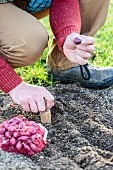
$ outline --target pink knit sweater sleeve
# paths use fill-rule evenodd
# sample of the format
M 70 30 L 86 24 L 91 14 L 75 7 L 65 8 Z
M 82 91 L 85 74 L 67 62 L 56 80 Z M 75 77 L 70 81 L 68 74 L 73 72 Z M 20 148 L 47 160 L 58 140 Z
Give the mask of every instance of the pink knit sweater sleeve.
M 56 39 L 58 45 L 61 50 L 64 42 L 67 36 L 73 32 L 80 33 L 81 27 L 81 21 L 79 5 L 79 0 L 52 0 L 52 3 L 50 9 L 50 23 L 51 27 Z
M 10 65 L 0 56 L 0 90 L 1 90 L 6 93 L 7 93 L 14 88 L 19 84 L 23 81 L 22 80 L 21 77 L 19 77 Z

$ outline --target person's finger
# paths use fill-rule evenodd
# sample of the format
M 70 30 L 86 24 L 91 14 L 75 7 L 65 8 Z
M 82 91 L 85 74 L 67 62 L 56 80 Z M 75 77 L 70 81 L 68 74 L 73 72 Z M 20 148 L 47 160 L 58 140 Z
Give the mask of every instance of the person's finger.
M 94 51 L 94 46 L 92 45 L 78 44 L 80 45 L 77 45 L 76 49 L 78 49 L 86 52 L 91 53 Z
M 35 100 L 30 100 L 28 101 L 30 109 L 30 110 L 35 113 L 39 112 L 38 111 L 38 108 L 36 103 Z
M 76 53 L 77 54 L 83 58 L 86 59 L 90 58 L 91 54 L 88 52 L 77 49 L 75 49 Z
M 69 37 L 70 41 L 74 42 L 75 39 L 77 38 L 81 39 L 81 44 L 92 45 L 94 44 L 94 38 L 90 36 L 80 35 L 76 33 L 72 33 L 72 35 L 71 33 Z M 77 43 L 75 43 L 75 44 L 76 44 Z
M 46 107 L 47 109 L 51 108 L 54 104 L 54 97 L 50 92 L 45 89 L 44 93 L 44 97 L 46 101 Z
M 83 65 L 85 65 L 87 62 L 88 61 L 80 56 L 81 55 L 76 54 L 76 52 L 72 54 L 71 55 L 69 58 L 70 61 L 76 64 Z
M 54 101 L 48 101 L 50 102 L 46 102 L 46 105 L 47 109 L 51 109 L 54 105 Z
M 70 39 L 73 43 L 75 39 L 76 38 L 80 38 L 81 40 L 81 35 L 76 33 L 71 33 L 69 36 Z
M 85 65 L 87 62 L 87 60 L 82 58 L 81 56 L 77 55 L 73 58 L 75 58 L 77 64 L 78 63 L 80 65 Z
M 94 45 L 94 38 L 89 36 L 82 35 L 80 36 L 82 40 L 81 44 L 92 45 Z
M 54 101 L 54 97 L 49 91 L 45 89 L 45 92 L 44 90 L 43 94 L 46 100 L 50 101 Z
M 75 45 L 74 40 L 71 39 L 70 36 L 67 36 L 67 37 L 64 43 L 63 47 L 64 51 L 65 49 L 69 49 L 74 50 L 76 47 L 76 43 Z
M 30 108 L 28 102 L 24 102 L 20 103 L 20 104 L 24 110 L 25 111 L 29 112 L 30 110 Z
M 38 96 L 34 98 L 36 99 L 35 100 L 38 107 L 39 112 L 42 112 L 46 110 L 46 108 L 45 104 L 46 106 L 45 101 L 43 97 L 44 96 Z

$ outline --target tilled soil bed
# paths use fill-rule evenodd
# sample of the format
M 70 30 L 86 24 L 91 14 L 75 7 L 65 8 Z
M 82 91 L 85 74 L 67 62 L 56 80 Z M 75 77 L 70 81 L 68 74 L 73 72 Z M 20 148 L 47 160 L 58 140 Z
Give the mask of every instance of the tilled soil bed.
M 0 170 L 112 170 L 113 168 L 113 87 L 108 88 L 103 90 L 94 90 L 80 87 L 75 84 L 71 85 L 58 85 L 47 89 L 54 95 L 56 100 L 54 108 L 52 110 L 52 124 L 43 125 L 49 130 L 48 136 L 48 140 L 47 144 L 42 152 L 33 156 L 29 157 L 13 153 L 8 153 L 1 150 L 0 153 Z M 9 96 L 5 94 L 0 94 L 0 123 L 4 120 L 9 119 L 17 115 L 21 114 L 25 116 L 30 120 L 33 120 L 40 123 L 40 118 L 38 114 L 29 113 L 25 113 L 22 108 L 16 105 L 14 107 L 10 107 L 11 100 Z

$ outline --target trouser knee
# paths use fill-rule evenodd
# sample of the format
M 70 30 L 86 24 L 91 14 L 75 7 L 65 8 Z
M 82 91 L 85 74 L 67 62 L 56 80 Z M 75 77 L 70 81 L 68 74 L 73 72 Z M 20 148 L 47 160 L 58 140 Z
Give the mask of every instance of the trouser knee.
M 47 46 L 48 38 L 48 34 L 46 30 L 43 26 L 36 18 L 24 11 L 18 8 L 12 4 L 10 3 L 8 3 L 4 5 L 2 3 L 0 6 L 0 22 L 2 26 L 0 28 L 0 52 L 1 54 L 8 63 L 14 68 L 31 65 L 32 64 L 36 62 L 40 57 Z M 8 11 L 8 16 L 7 14 Z
M 17 44 L 18 45 L 13 45 L 9 46 L 9 48 L 6 47 L 6 50 L 5 48 L 1 48 L 3 49 L 1 50 L 4 57 L 9 64 L 14 68 L 16 68 L 24 66 L 28 66 L 33 64 L 40 58 L 43 53 L 43 52 L 47 46 L 48 42 L 48 35 L 45 30 L 45 33 L 44 31 L 43 35 L 42 35 L 37 37 L 36 34 L 31 33 L 31 36 L 29 36 L 29 39 L 24 37 L 22 38 L 23 40 L 22 42 Z M 21 40 L 17 41 L 20 42 L 20 41 Z

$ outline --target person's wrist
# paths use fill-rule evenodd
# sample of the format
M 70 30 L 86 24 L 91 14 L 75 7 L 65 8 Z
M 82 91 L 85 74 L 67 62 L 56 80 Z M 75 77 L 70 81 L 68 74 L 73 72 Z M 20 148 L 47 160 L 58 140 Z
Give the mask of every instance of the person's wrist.
M 13 93 L 20 90 L 21 88 L 22 90 L 23 85 L 27 84 L 26 83 L 22 81 L 22 82 L 10 91 L 7 93 L 11 95 Z

